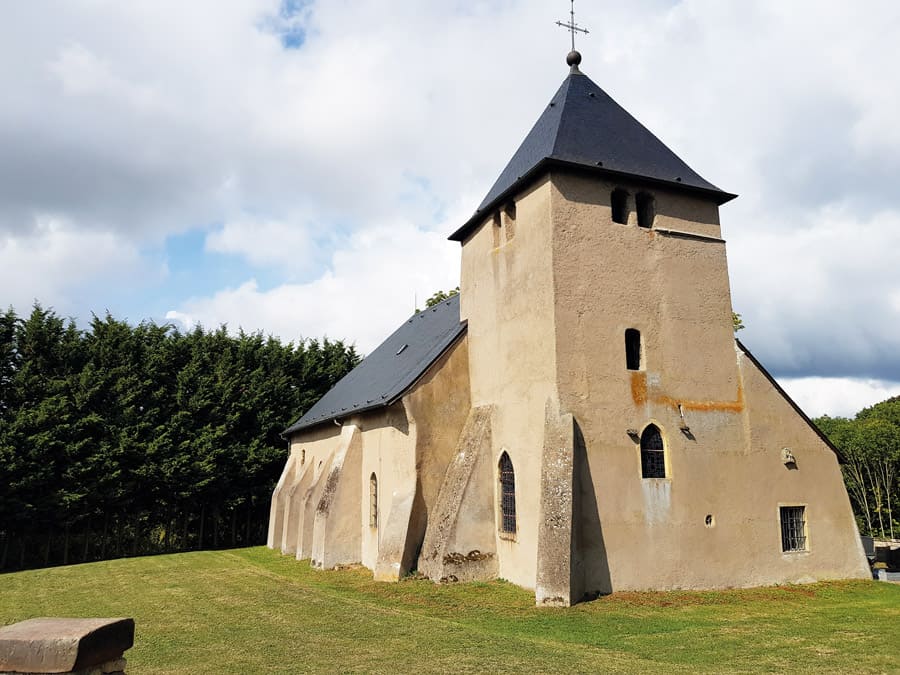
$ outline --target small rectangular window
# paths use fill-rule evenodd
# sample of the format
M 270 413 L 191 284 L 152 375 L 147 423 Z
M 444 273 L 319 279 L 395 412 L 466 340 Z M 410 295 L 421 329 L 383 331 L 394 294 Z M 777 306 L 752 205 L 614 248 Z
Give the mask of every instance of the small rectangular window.
M 641 370 L 641 339 L 640 332 L 636 329 L 628 328 L 625 332 L 626 366 L 628 370 Z
M 629 193 L 617 187 L 611 194 L 611 213 L 613 222 L 621 224 L 628 224 L 628 209 Z
M 651 228 L 655 217 L 655 202 L 653 196 L 648 193 L 642 192 L 637 194 L 636 199 L 637 218 L 639 226 L 645 228 Z
M 783 552 L 807 551 L 805 508 L 804 506 L 787 506 L 785 507 L 780 507 L 780 515 L 782 546 Z

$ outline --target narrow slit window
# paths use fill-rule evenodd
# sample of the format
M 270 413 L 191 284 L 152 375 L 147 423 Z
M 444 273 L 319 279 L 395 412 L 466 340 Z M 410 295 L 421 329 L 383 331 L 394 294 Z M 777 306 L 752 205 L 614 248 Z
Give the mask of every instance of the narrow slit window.
M 641 456 L 642 478 L 666 478 L 665 463 L 665 453 L 663 439 L 660 430 L 655 425 L 651 424 L 645 428 L 641 436 Z
M 626 366 L 628 370 L 641 370 L 641 339 L 640 330 L 630 328 L 625 331 Z
M 644 192 L 636 194 L 636 205 L 638 225 L 644 228 L 651 228 L 653 224 L 655 216 L 655 199 L 651 194 Z
M 369 524 L 371 528 L 377 528 L 378 524 L 378 514 L 377 491 L 377 478 L 375 473 L 372 473 L 370 477 L 370 513 Z
M 514 201 L 510 201 L 504 208 L 503 217 L 504 218 L 505 236 L 506 241 L 510 241 L 515 236 L 516 226 L 516 206 Z
M 805 507 L 801 506 L 789 506 L 787 507 L 780 507 L 780 517 L 782 544 L 782 552 L 791 552 L 806 551 L 807 547 Z
M 627 191 L 617 188 L 612 192 L 611 199 L 612 220 L 617 223 L 624 224 L 628 224 L 628 205 L 629 195 Z
M 515 477 L 512 463 L 507 453 L 503 452 L 500 459 L 499 466 L 499 472 L 501 511 L 501 532 L 512 534 L 516 533 L 516 518 Z

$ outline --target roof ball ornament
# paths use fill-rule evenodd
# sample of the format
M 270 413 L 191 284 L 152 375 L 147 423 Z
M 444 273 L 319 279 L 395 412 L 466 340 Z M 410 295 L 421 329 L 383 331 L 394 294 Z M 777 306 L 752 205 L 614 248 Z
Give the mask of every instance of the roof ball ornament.
M 581 53 L 573 49 L 567 54 L 566 59 L 566 63 L 571 67 L 577 67 L 582 62 L 582 57 Z

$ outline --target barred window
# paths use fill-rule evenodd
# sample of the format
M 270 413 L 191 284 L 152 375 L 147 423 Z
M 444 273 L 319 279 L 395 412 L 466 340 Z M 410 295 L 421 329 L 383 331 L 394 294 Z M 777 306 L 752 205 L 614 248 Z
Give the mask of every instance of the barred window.
M 666 478 L 664 443 L 659 429 L 655 425 L 651 424 L 645 428 L 641 436 L 641 456 L 642 478 Z
M 375 473 L 372 473 L 370 477 L 370 513 L 369 524 L 371 528 L 377 528 L 378 524 L 377 497 L 377 478 Z
M 787 507 L 780 507 L 780 516 L 782 547 L 783 552 L 807 551 L 806 534 L 805 507 L 801 506 L 789 506 Z
M 516 527 L 515 477 L 512 463 L 507 453 L 503 452 L 500 458 L 499 467 L 499 474 L 501 505 L 501 532 L 508 533 L 516 533 Z

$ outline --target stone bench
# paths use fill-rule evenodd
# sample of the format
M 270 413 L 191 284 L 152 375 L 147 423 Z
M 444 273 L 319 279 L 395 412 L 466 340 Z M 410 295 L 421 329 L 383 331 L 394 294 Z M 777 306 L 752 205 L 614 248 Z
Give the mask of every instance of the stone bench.
M 0 628 L 0 675 L 50 673 L 66 673 L 74 675 L 123 675 L 126 663 L 123 653 L 134 645 L 134 620 L 129 618 L 35 618 Z

